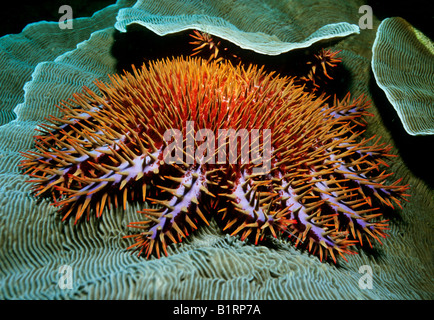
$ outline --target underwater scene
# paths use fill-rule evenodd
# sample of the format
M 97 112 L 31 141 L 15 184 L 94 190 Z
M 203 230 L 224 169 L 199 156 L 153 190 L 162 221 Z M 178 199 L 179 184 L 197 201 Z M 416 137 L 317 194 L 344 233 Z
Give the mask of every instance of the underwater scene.
M 434 171 L 431 151 L 434 147 L 434 69 L 433 18 L 424 7 L 428 2 L 309 0 L 122 0 L 114 1 L 53 1 L 17 4 L 3 12 L 0 39 L 0 300 L 238 300 L 241 304 L 207 312 L 222 315 L 261 315 L 260 307 L 240 301 L 280 300 L 430 300 L 434 298 L 433 238 L 434 212 Z M 166 308 L 167 314 L 205 317 L 207 310 L 192 303 Z

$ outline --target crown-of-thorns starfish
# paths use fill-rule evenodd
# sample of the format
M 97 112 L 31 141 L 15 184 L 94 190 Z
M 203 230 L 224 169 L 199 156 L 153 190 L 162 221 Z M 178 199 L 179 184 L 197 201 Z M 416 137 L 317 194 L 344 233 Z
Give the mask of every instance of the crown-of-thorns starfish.
M 399 185 L 399 181 L 385 184 L 390 175 L 383 171 L 385 157 L 389 157 L 390 148 L 374 138 L 361 138 L 368 103 L 364 98 L 351 99 L 349 95 L 329 106 L 323 98 L 304 92 L 302 88 L 294 86 L 293 79 L 267 73 L 255 66 L 244 67 L 225 62 L 216 63 L 194 58 L 181 58 L 153 62 L 122 76 L 114 75 L 108 84 L 97 82 L 100 94 L 87 89 L 59 107 L 63 117 L 50 116 L 35 140 L 36 151 L 25 152 L 21 167 L 32 176 L 33 190 L 36 196 L 51 198 L 65 218 L 74 214 L 76 223 L 84 214 L 101 216 L 107 206 L 120 204 L 125 208 L 127 201 L 147 202 L 143 209 L 144 221 L 130 223 L 129 227 L 138 229 L 140 233 L 130 235 L 136 242 L 129 247 L 147 255 L 166 253 L 168 244 L 179 242 L 202 223 L 207 223 L 211 216 L 217 216 L 224 230 L 243 239 L 250 237 L 256 244 L 267 235 L 288 234 L 297 246 L 301 241 L 322 260 L 330 256 L 335 260 L 335 254 L 351 253 L 349 246 L 385 236 L 387 221 L 381 219 L 381 205 L 399 204 L 407 187 Z M 237 140 L 231 133 L 248 133 Z M 204 128 L 215 135 L 200 136 Z M 193 159 L 188 147 L 195 149 Z M 270 170 L 260 170 L 266 163 Z M 167 132 L 176 133 L 167 139 Z

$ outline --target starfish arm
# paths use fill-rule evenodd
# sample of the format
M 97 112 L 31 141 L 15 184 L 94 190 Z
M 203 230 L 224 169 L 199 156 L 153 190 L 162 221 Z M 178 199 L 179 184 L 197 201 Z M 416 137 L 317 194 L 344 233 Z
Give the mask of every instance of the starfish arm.
M 79 112 L 70 108 L 70 113 L 74 114 L 74 118 L 52 119 L 57 129 L 45 136 L 38 136 L 36 143 L 38 151 L 23 153 L 25 158 L 20 165 L 34 178 L 28 182 L 34 183 L 33 192 L 36 196 L 45 197 L 53 197 L 53 206 L 60 208 L 65 220 L 72 212 L 75 212 L 75 223 L 79 220 L 84 212 L 90 213 L 90 209 L 94 209 L 97 216 L 101 216 L 106 205 L 113 203 L 116 207 L 120 201 L 125 209 L 127 199 L 146 197 L 146 187 L 154 173 L 160 166 L 158 159 L 162 157 L 162 149 L 151 151 L 143 146 L 147 144 L 145 138 L 138 139 L 138 134 L 132 130 L 125 134 L 119 135 L 113 130 L 100 124 L 97 131 L 86 130 L 88 122 L 96 121 L 98 108 L 94 107 L 86 111 Z
M 253 235 L 256 245 L 266 234 L 270 234 L 276 237 L 276 231 L 285 229 L 294 221 L 289 219 L 289 211 L 285 208 L 279 208 L 273 200 L 277 195 L 277 193 L 269 192 L 264 185 L 268 181 L 266 176 L 256 176 L 255 180 L 251 179 L 245 172 L 242 172 L 229 193 L 219 194 L 219 196 L 227 198 L 228 200 L 227 218 L 226 225 L 223 230 L 230 230 L 232 236 L 241 233 L 241 240 L 245 240 L 248 236 Z
M 138 234 L 127 236 L 135 238 L 135 243 L 128 248 L 134 248 L 139 251 L 139 256 L 144 252 L 148 258 L 154 251 L 159 258 L 160 256 L 160 247 L 167 256 L 167 246 L 168 240 L 174 243 L 180 242 L 189 235 L 188 230 L 197 230 L 198 217 L 207 223 L 208 222 L 199 207 L 199 203 L 203 193 L 210 193 L 206 188 L 206 179 L 199 169 L 187 169 L 182 177 L 166 177 L 166 179 L 179 182 L 177 186 L 170 188 L 163 186 L 156 186 L 169 194 L 169 200 L 147 199 L 160 207 L 156 209 L 144 209 L 140 212 L 144 214 L 147 220 L 140 222 L 132 222 L 127 226 L 144 230 Z

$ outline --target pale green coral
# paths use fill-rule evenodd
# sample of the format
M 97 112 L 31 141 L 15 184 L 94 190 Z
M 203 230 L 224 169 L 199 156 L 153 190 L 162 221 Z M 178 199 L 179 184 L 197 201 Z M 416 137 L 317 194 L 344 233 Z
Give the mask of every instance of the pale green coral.
M 377 83 L 384 92 L 398 114 L 406 131 L 412 135 L 425 135 L 434 134 L 434 45 L 432 41 L 402 18 L 387 18 L 378 27 L 376 39 L 373 46 L 372 69 Z

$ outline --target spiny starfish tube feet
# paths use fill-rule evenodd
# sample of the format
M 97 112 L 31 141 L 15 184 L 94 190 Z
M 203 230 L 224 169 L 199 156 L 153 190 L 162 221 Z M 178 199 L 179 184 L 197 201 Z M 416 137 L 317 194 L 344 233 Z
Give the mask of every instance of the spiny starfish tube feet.
M 341 62 L 341 58 L 336 57 L 342 50 L 334 51 L 322 49 L 316 54 L 314 54 L 311 60 L 307 61 L 306 65 L 307 69 L 305 75 L 300 76 L 299 80 L 306 85 L 308 90 L 312 92 L 317 90 L 324 89 L 327 85 L 333 79 L 332 75 L 336 66 Z
M 275 75 L 255 66 L 234 66 L 226 61 L 210 62 L 195 58 L 180 58 L 153 62 L 128 74 L 111 76 L 111 83 L 96 82 L 99 94 L 87 89 L 60 105 L 61 117 L 49 116 L 47 124 L 41 125 L 41 134 L 35 137 L 35 150 L 22 154 L 27 158 L 20 163 L 23 170 L 32 177 L 33 191 L 37 197 L 49 197 L 65 218 L 74 215 L 76 223 L 85 215 L 101 216 L 107 206 L 125 206 L 128 201 L 142 201 L 144 220 L 128 224 L 138 233 L 125 236 L 135 240 L 130 247 L 145 256 L 167 254 L 167 245 L 180 241 L 214 216 L 226 232 L 257 243 L 267 236 L 287 235 L 297 246 L 302 243 L 322 260 L 350 253 L 351 246 L 384 238 L 388 223 L 382 218 L 381 207 L 399 205 L 407 187 L 395 182 L 387 184 L 391 174 L 382 171 L 391 149 L 374 138 L 362 138 L 364 124 L 363 117 L 369 104 L 363 97 L 352 99 L 348 94 L 343 100 L 328 104 L 324 97 L 306 93 L 303 88 L 294 85 L 294 79 Z
M 241 58 L 234 53 L 227 47 L 222 44 L 222 39 L 217 39 L 213 36 L 207 33 L 198 31 L 199 30 L 194 30 L 190 35 L 194 40 L 188 43 L 194 46 L 191 56 L 200 56 L 204 59 L 206 57 L 208 62 L 214 60 L 217 62 L 225 60 L 228 60 L 234 63 L 237 63 L 241 61 Z

